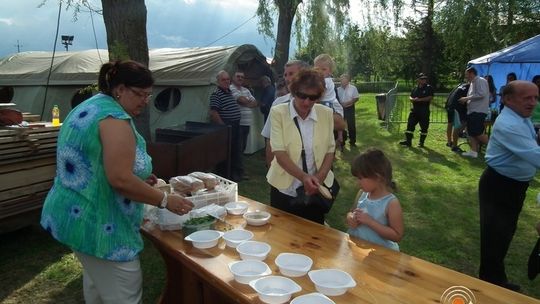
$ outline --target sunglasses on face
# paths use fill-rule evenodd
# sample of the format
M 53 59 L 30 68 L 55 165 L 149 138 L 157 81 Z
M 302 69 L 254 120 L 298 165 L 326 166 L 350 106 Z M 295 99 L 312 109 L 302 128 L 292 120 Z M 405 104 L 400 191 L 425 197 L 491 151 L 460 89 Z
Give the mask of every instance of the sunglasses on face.
M 140 91 L 136 90 L 131 87 L 126 87 L 131 91 L 137 96 L 141 98 L 149 99 L 152 98 L 153 95 L 152 92 Z
M 297 92 L 293 95 L 296 97 L 303 100 L 308 99 L 312 101 L 316 101 L 321 98 L 321 94 L 313 94 L 315 95 L 306 94 L 301 92 Z

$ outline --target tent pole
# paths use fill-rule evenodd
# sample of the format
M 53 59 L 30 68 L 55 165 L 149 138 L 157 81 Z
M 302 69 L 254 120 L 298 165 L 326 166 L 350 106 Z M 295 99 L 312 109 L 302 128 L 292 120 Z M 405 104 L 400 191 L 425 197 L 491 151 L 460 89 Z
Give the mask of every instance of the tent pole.
M 45 108 L 48 90 L 50 79 L 52 72 L 56 48 L 57 40 L 58 39 L 59 27 L 61 12 L 62 5 L 62 1 L 59 1 L 59 10 L 58 14 L 56 32 L 55 39 L 51 61 L 46 83 L 44 97 L 42 108 L 40 116 L 41 116 L 41 120 L 43 120 L 43 116 L 45 112 Z

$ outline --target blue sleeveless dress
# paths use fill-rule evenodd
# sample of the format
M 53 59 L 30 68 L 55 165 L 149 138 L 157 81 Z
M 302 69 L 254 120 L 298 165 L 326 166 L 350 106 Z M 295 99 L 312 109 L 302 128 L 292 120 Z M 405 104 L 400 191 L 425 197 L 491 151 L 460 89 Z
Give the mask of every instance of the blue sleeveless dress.
M 368 192 L 363 192 L 358 201 L 357 208 L 366 210 L 369 215 L 378 222 L 383 225 L 388 226 L 388 220 L 386 214 L 387 206 L 392 200 L 396 198 L 394 194 L 390 194 L 378 199 L 374 200 L 368 198 Z M 396 251 L 399 251 L 399 247 L 398 243 L 383 238 L 366 225 L 362 225 L 355 228 L 349 228 L 347 232 L 352 236 L 383 246 Z

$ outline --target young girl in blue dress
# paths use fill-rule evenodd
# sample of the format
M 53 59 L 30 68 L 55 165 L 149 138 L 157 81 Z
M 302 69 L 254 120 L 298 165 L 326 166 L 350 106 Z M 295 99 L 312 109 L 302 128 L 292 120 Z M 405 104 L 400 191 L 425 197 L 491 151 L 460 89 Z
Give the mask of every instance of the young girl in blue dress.
M 392 167 L 390 162 L 382 151 L 374 148 L 370 148 L 356 157 L 352 162 L 351 167 L 351 173 L 358 178 L 358 182 L 362 192 L 350 212 L 348 212 L 346 220 L 349 227 L 348 231 L 349 235 L 386 247 L 394 250 L 399 251 L 399 247 L 398 243 L 403 237 L 404 230 L 402 210 L 399 201 L 396 196 L 392 193 L 395 189 L 395 185 L 392 180 Z

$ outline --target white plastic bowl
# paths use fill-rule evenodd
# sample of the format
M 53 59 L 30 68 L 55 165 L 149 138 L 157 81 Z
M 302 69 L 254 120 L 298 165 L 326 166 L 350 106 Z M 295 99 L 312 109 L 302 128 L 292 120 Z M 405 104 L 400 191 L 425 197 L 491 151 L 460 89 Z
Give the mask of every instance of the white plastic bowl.
M 187 241 L 191 241 L 194 247 L 202 249 L 210 248 L 216 246 L 219 240 L 223 236 L 223 232 L 218 231 L 214 230 L 203 230 L 192 233 L 184 238 Z
M 346 293 L 348 289 L 356 286 L 356 283 L 352 277 L 348 273 L 338 269 L 322 269 L 320 270 L 315 270 L 308 272 L 308 274 L 312 282 L 315 284 L 316 290 L 325 295 L 330 296 L 338 296 Z
M 243 284 L 247 284 L 251 281 L 259 278 L 265 276 L 270 275 L 272 272 L 268 265 L 262 261 L 254 260 L 243 260 L 229 263 L 229 269 L 233 275 L 235 280 L 239 283 Z
M 255 241 L 248 241 L 240 243 L 236 248 L 236 250 L 240 255 L 241 260 L 264 260 L 267 256 L 271 249 L 271 246 L 267 243 Z
M 235 248 L 241 243 L 252 239 L 254 235 L 251 231 L 240 229 L 234 229 L 236 230 L 231 230 L 224 233 L 223 238 L 226 242 L 226 245 L 230 247 Z
M 320 293 L 311 293 L 309 294 L 303 295 L 295 298 L 289 303 L 291 304 L 334 304 L 336 303 L 324 295 Z
M 243 201 L 240 201 L 236 202 L 231 202 L 224 205 L 224 206 L 229 214 L 234 215 L 241 215 L 245 213 L 248 209 L 249 205 L 247 202 Z
M 289 301 L 293 293 L 301 291 L 301 287 L 296 283 L 292 280 L 288 278 L 279 276 L 266 276 L 252 281 L 248 283 L 258 294 L 261 301 L 265 303 L 276 304 L 280 304 Z
M 257 211 L 259 210 L 251 212 L 244 213 L 243 217 L 247 222 L 247 224 L 255 226 L 261 226 L 267 223 L 272 215 L 268 212 L 264 211 Z
M 278 267 L 281 273 L 282 274 L 289 277 L 297 277 L 304 276 L 311 268 L 313 264 L 313 260 L 309 257 L 305 255 L 301 254 L 291 253 L 280 253 L 275 260 L 275 263 Z

